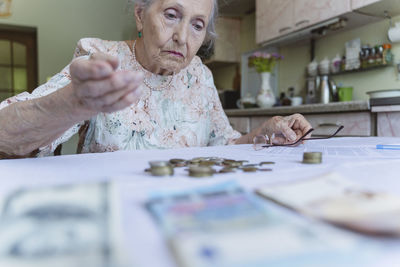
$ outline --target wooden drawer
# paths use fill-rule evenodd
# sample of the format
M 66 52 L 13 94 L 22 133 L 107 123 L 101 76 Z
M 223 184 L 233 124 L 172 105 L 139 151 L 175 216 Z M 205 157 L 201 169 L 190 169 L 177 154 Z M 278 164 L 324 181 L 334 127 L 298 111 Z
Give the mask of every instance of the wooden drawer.
M 249 133 L 250 129 L 250 118 L 246 117 L 230 117 L 228 118 L 230 123 L 233 128 L 242 134 L 246 134 Z
M 317 114 L 304 115 L 310 123 L 314 129 L 313 135 L 325 136 L 333 133 L 337 129 L 339 125 L 343 125 L 344 129 L 337 136 L 370 136 L 373 131 L 372 125 L 371 112 L 350 112 L 348 113 Z M 258 127 L 266 120 L 273 116 L 261 116 L 259 117 L 252 117 L 250 120 L 250 128 L 253 129 Z

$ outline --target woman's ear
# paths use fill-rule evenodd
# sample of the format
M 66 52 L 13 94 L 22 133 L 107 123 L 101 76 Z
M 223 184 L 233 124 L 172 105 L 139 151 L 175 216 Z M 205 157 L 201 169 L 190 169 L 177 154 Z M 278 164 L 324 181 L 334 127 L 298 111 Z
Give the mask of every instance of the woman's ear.
M 140 32 L 143 30 L 143 25 L 144 11 L 143 7 L 139 5 L 135 5 L 134 12 L 135 10 L 135 16 L 137 31 Z

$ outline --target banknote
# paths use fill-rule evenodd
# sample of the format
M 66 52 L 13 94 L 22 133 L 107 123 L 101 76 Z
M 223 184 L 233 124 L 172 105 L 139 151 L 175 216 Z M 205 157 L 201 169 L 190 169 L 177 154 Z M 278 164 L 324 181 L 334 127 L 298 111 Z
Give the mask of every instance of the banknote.
M 48 267 L 76 267 L 80 266 L 91 267 L 119 267 L 128 266 L 121 237 L 118 215 L 118 207 L 115 196 L 115 186 L 110 183 L 95 183 L 97 184 L 73 185 L 65 185 L 47 188 L 21 189 L 13 192 L 0 200 L 0 266 L 14 267 Z
M 378 258 L 368 245 L 364 245 L 362 238 L 356 237 L 317 223 L 306 221 L 301 218 L 288 213 L 271 203 L 267 203 L 253 194 L 245 190 L 234 182 L 229 182 L 202 188 L 197 188 L 183 192 L 159 193 L 155 192 L 147 203 L 147 208 L 159 224 L 161 231 L 165 236 L 167 243 L 179 266 L 186 267 L 278 267 L 355 266 L 371 266 L 371 257 Z M 360 251 L 368 255 L 360 255 Z
M 400 237 L 400 197 L 396 195 L 376 190 L 367 190 L 362 187 L 362 184 L 355 183 L 336 173 L 332 172 L 319 177 L 300 181 L 293 183 L 286 183 L 262 186 L 256 190 L 258 194 L 284 206 L 292 209 L 302 214 L 322 220 L 347 229 L 365 234 L 383 236 Z

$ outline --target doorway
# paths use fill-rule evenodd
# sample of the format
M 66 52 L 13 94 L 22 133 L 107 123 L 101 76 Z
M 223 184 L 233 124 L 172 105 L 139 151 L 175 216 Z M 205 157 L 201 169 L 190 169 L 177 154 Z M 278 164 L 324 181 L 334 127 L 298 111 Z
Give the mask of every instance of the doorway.
M 0 24 L 0 101 L 25 91 L 32 92 L 38 85 L 37 39 L 37 33 L 36 28 Z

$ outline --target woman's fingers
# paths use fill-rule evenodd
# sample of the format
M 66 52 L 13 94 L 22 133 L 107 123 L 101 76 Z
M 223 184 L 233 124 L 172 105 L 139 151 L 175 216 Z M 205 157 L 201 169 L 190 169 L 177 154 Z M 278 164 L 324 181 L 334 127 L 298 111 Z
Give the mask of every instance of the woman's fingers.
M 105 112 L 109 113 L 124 109 L 125 108 L 130 106 L 131 105 L 136 101 L 137 101 L 137 97 L 135 94 L 135 92 L 132 92 L 124 96 L 113 104 L 102 108 L 102 112 Z
M 95 53 L 88 59 L 77 59 L 72 62 L 70 66 L 70 72 L 72 79 L 78 82 L 94 79 L 103 79 L 107 77 L 113 73 L 117 68 L 119 63 L 117 58 L 113 57 L 100 53 Z
M 129 87 L 138 87 L 143 79 L 143 74 L 139 72 L 127 71 L 120 71 L 114 73 L 107 78 L 100 80 L 89 80 L 81 84 L 80 85 L 77 90 L 77 95 L 82 98 L 98 98 L 111 92 L 119 90 L 123 90 Z
M 121 90 L 109 93 L 109 94 L 102 96 L 98 98 L 88 100 L 88 105 L 91 105 L 93 109 L 103 111 L 108 108 L 106 107 L 112 106 L 119 101 L 129 94 L 131 94 L 133 98 L 132 97 L 132 102 L 137 102 L 140 98 L 141 93 L 139 88 L 135 87 L 135 88 L 130 87 L 123 90 Z
M 266 130 L 261 131 L 262 135 L 265 131 L 265 133 L 270 136 L 275 133 L 275 138 L 272 139 L 272 142 L 276 144 L 283 144 L 292 143 L 296 141 L 308 131 L 312 128 L 310 124 L 302 115 L 298 114 L 294 114 L 289 116 L 284 117 L 278 116 L 273 117 L 264 124 L 264 129 Z
M 90 60 L 97 61 L 105 61 L 111 65 L 114 71 L 115 70 L 116 70 L 119 65 L 119 63 L 118 58 L 102 53 L 95 53 L 91 55 Z

